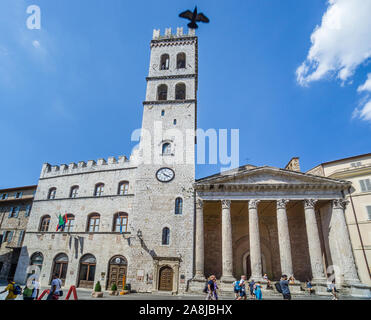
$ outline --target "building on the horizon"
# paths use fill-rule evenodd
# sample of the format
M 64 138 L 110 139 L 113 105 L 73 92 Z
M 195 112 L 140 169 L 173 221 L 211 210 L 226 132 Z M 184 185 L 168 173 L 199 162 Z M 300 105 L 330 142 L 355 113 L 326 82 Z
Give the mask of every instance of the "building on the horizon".
M 216 274 L 223 292 L 233 292 L 232 282 L 244 274 L 250 279 L 261 280 L 265 272 L 272 281 L 279 280 L 284 273 L 297 279 L 291 290 L 298 294 L 302 293 L 301 287 L 307 279 L 311 279 L 318 293 L 325 292 L 328 281 L 334 270 L 338 288 L 344 293 L 359 296 L 371 296 L 369 287 L 360 282 L 344 214 L 346 206 L 344 194 L 352 182 L 301 172 L 298 158 L 293 158 L 285 168 L 247 165 L 207 177 L 195 181 L 195 131 L 197 126 L 198 40 L 193 29 L 184 35 L 181 27 L 174 35 L 168 28 L 162 36 L 159 30 L 154 30 L 151 46 L 150 63 L 139 148 L 128 158 L 124 156 L 60 165 L 43 164 L 14 280 L 24 284 L 31 267 L 38 267 L 41 285 L 45 287 L 49 285 L 53 273 L 57 273 L 64 285 L 91 288 L 98 280 L 106 290 L 114 283 L 121 289 L 123 275 L 134 292 L 168 292 L 173 293 L 202 292 L 207 276 Z M 67 215 L 68 222 L 63 231 L 56 231 L 60 215 Z
M 371 194 L 371 153 L 345 158 L 323 163 L 308 171 L 310 173 L 321 176 L 350 181 L 352 184 L 345 192 L 345 198 L 348 202 L 345 213 L 347 224 L 349 231 L 359 275 L 362 282 L 371 286 Z
M 8 279 L 13 279 L 18 262 L 18 260 L 23 243 L 25 233 L 31 210 L 34 194 L 36 190 L 36 185 L 4 189 L 0 189 L 0 281 L 4 281 Z

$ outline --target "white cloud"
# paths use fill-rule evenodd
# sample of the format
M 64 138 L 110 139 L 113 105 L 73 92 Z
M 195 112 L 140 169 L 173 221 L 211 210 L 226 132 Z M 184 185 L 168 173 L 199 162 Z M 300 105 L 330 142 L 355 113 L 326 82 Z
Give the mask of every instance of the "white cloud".
M 358 87 L 357 91 L 360 92 L 367 91 L 371 92 L 371 73 L 369 73 L 368 76 L 368 78 L 364 84 Z
M 35 39 L 32 43 L 32 44 L 35 48 L 39 48 L 40 46 L 40 42 L 36 40 Z
M 371 57 L 371 0 L 329 0 L 327 10 L 323 16 L 321 26 L 316 27 L 311 36 L 311 40 L 312 44 L 306 59 L 296 71 L 297 81 L 304 86 L 313 81 L 319 80 L 330 75 L 334 75 L 344 82 L 352 76 L 358 66 Z

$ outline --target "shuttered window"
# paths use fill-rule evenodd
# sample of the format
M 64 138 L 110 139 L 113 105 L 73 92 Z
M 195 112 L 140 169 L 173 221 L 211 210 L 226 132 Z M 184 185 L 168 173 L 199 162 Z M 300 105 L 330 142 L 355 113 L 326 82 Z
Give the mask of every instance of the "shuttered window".
M 368 220 L 371 220 L 371 206 L 367 206 L 368 218 Z
M 371 191 L 371 180 L 369 179 L 363 179 L 365 180 L 360 180 L 361 191 L 364 192 Z

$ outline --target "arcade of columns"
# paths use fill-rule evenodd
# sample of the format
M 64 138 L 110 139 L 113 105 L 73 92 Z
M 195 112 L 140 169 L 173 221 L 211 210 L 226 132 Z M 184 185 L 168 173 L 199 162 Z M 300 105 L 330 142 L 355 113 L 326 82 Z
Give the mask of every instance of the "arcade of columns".
M 343 268 L 344 278 L 344 282 L 353 283 L 359 282 L 348 231 L 346 223 L 344 211 L 347 202 L 342 199 L 336 199 L 332 201 L 332 225 L 336 229 L 338 245 L 341 250 L 341 263 Z M 304 199 L 304 210 L 310 259 L 313 278 L 313 283 L 326 283 L 326 277 L 322 260 L 322 255 L 320 239 L 315 212 L 316 199 Z M 290 240 L 286 206 L 289 200 L 283 199 L 276 200 L 279 248 L 281 268 L 282 273 L 289 276 L 294 275 L 293 271 Z M 222 282 L 231 282 L 235 280 L 233 276 L 232 224 L 231 221 L 231 200 L 221 200 L 222 210 Z M 261 252 L 259 226 L 258 203 L 261 201 L 256 199 L 248 202 L 250 251 L 251 267 L 251 278 L 261 280 L 262 275 Z M 204 243 L 203 200 L 199 197 L 196 202 L 196 232 L 195 263 L 195 275 L 194 280 L 199 281 L 205 281 L 204 268 Z

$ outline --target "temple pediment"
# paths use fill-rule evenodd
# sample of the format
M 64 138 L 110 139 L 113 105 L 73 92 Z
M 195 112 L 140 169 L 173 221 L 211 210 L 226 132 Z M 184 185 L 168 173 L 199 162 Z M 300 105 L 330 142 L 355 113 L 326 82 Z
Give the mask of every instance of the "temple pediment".
M 316 176 L 309 174 L 272 167 L 264 166 L 266 167 L 256 167 L 248 166 L 225 172 L 201 179 L 197 180 L 195 184 L 196 188 L 204 186 L 214 185 L 235 186 L 270 186 L 279 185 L 301 186 L 320 185 L 337 188 L 347 186 L 348 182 L 345 181 Z

